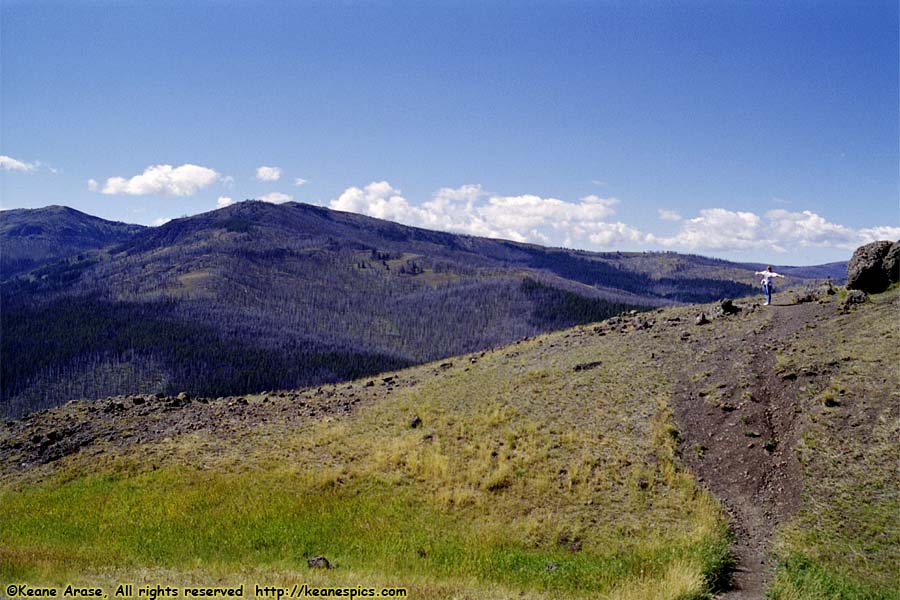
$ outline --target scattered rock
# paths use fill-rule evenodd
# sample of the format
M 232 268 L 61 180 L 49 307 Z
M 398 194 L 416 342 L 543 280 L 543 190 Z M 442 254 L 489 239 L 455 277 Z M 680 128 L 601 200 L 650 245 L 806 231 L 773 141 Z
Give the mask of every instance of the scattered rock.
M 415 429 L 419 427 L 422 423 L 422 422 L 421 418 L 417 415 L 415 415 L 410 421 L 410 427 Z
M 326 569 L 332 569 L 330 562 L 323 556 L 316 556 L 308 560 L 307 563 L 309 568 Z
M 866 301 L 867 297 L 866 292 L 856 289 L 848 291 L 841 305 L 841 308 L 846 311 L 852 306 L 862 304 Z
M 696 317 L 695 321 L 695 325 L 702 325 L 707 324 L 710 322 L 708 318 L 704 312 L 702 312 Z
M 723 299 L 720 303 L 720 308 L 722 313 L 726 315 L 731 315 L 739 313 L 741 309 L 733 304 L 733 300 L 729 299 Z
M 836 291 L 833 285 L 829 280 L 819 286 L 817 291 L 823 296 L 828 296 L 835 295 Z
M 445 370 L 448 369 L 452 368 L 453 364 L 452 362 L 446 362 L 439 365 L 440 368 Z
M 587 363 L 582 363 L 575 366 L 573 370 L 576 372 L 593 369 L 598 367 L 602 365 L 602 361 L 594 361 Z
M 559 568 L 557 564 L 553 563 L 549 563 L 546 567 L 545 570 L 549 572 L 557 570 Z
M 848 264 L 847 277 L 847 288 L 853 290 L 861 290 L 867 293 L 878 293 L 883 291 L 887 288 L 891 281 L 885 268 L 884 261 L 893 245 L 891 241 L 876 241 L 857 248 Z M 893 268 L 893 261 L 889 268 Z

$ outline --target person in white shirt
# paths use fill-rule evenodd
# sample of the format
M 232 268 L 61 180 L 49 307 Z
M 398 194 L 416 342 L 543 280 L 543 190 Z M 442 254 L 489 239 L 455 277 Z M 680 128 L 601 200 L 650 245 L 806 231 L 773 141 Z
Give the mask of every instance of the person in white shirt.
M 762 277 L 761 283 L 766 297 L 765 305 L 771 305 L 771 296 L 773 292 L 773 287 L 772 280 L 777 277 L 783 278 L 784 276 L 773 271 L 771 266 L 768 266 L 766 270 L 764 271 L 755 272 L 756 275 L 761 275 Z

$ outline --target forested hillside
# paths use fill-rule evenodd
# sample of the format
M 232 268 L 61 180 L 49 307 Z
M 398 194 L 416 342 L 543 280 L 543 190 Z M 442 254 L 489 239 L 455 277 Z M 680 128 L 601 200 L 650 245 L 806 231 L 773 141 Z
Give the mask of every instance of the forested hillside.
M 0 220 L 0 279 L 4 280 L 27 271 L 44 262 L 74 255 L 80 252 L 97 249 L 127 239 L 143 230 L 144 226 L 108 221 L 62 206 L 51 206 L 39 209 L 15 209 L 3 211 Z
M 95 240 L 95 248 L 44 261 L 25 274 L 2 273 L 2 413 L 15 416 L 77 397 L 91 398 L 124 393 L 179 392 L 215 396 L 338 381 L 500 345 L 546 331 L 596 321 L 618 313 L 661 305 L 741 296 L 756 291 L 751 270 L 725 261 L 667 253 L 588 253 L 436 232 L 307 205 L 245 202 L 221 210 L 176 220 L 157 228 L 125 230 L 108 225 L 121 238 L 109 246 Z M 31 229 L 48 229 L 32 218 Z

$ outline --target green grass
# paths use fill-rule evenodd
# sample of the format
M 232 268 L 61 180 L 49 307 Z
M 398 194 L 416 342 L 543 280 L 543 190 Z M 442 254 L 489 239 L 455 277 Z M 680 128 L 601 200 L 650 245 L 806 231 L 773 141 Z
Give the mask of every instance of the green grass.
M 198 473 L 182 467 L 128 476 L 95 476 L 0 497 L 0 513 L 4 524 L 3 577 L 7 579 L 61 579 L 100 568 L 112 562 L 135 567 L 150 565 L 165 568 L 210 565 L 220 570 L 248 565 L 267 565 L 299 570 L 310 556 L 324 554 L 341 569 L 370 569 L 391 574 L 400 582 L 425 572 L 437 578 L 464 578 L 499 583 L 516 588 L 578 592 L 609 590 L 624 581 L 662 577 L 675 560 L 695 565 L 714 560 L 720 549 L 709 543 L 675 545 L 644 543 L 616 552 L 571 552 L 561 548 L 531 548 L 507 538 L 500 527 L 473 527 L 466 515 L 437 511 L 408 490 L 385 486 L 329 488 L 297 475 L 251 472 L 227 476 Z M 43 565 L 15 566 L 39 556 Z
M 854 314 L 837 317 L 793 342 L 807 363 L 828 374 L 815 386 L 810 386 L 798 407 L 811 419 L 795 451 L 804 470 L 803 501 L 793 520 L 781 532 L 777 550 L 780 560 L 769 596 L 777 600 L 900 599 L 900 414 L 900 384 L 897 367 L 900 357 L 897 342 L 898 289 L 888 293 L 871 296 L 871 302 Z
M 833 566 L 818 562 L 802 554 L 791 554 L 783 558 L 778 567 L 775 581 L 767 596 L 773 600 L 833 599 L 850 600 L 895 600 L 900 598 L 900 591 L 890 589 L 834 570 Z
M 677 434 L 668 403 L 672 384 L 648 357 L 654 342 L 648 335 L 597 337 L 584 328 L 541 337 L 481 356 L 475 364 L 461 357 L 447 370 L 426 366 L 402 372 L 393 392 L 359 382 L 332 388 L 334 395 L 374 394 L 350 416 L 329 416 L 292 424 L 279 417 L 282 400 L 273 397 L 265 420 L 229 433 L 193 432 L 123 450 L 106 444 L 99 455 L 85 452 L 0 483 L 0 578 L 40 582 L 117 577 L 152 582 L 160 570 L 176 580 L 226 581 L 241 573 L 264 573 L 268 579 L 313 577 L 322 584 L 383 582 L 411 586 L 416 597 L 577 598 L 700 598 L 721 581 L 729 565 L 729 536 L 720 507 L 677 462 Z M 305 561 L 320 553 L 339 568 L 310 574 Z M 576 372 L 574 366 L 598 360 L 600 367 Z M 409 427 L 412 415 L 421 417 L 421 427 Z

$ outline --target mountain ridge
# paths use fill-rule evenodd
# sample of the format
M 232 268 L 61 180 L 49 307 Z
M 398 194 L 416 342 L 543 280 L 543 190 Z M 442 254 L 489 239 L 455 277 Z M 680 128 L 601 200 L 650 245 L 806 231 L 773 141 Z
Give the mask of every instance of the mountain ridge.
M 47 261 L 59 259 L 86 251 L 92 250 L 121 241 L 145 229 L 144 226 L 105 220 L 62 205 L 52 205 L 37 209 L 12 209 L 0 211 L 0 245 L 2 249 L 0 256 L 0 281 L 15 275 L 22 274 Z
M 644 310 L 660 305 L 746 295 L 756 291 L 756 277 L 747 269 L 726 261 L 666 253 L 590 253 L 432 231 L 299 203 L 278 205 L 252 201 L 142 229 L 115 243 L 43 264 L 29 272 L 4 279 L 2 286 L 4 339 L 0 406 L 7 415 L 51 405 L 66 396 L 100 397 L 128 392 L 158 392 L 221 395 L 334 381 L 492 347 L 547 331 L 603 319 L 626 310 Z M 809 280 L 793 277 L 794 285 Z

